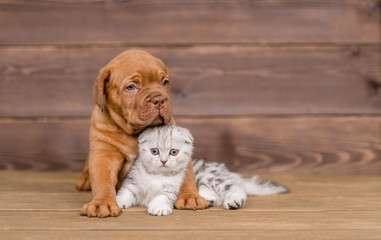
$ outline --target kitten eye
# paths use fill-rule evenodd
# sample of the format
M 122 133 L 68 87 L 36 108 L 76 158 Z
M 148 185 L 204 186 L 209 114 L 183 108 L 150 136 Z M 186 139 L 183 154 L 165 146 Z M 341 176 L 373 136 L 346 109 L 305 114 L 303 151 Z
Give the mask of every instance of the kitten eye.
M 173 149 L 170 150 L 170 155 L 175 156 L 178 154 L 179 150 Z
M 127 85 L 126 90 L 131 91 L 136 89 L 136 86 L 132 84 L 128 86 Z
M 166 87 L 169 85 L 169 80 L 165 79 L 166 80 L 163 80 L 162 84 L 165 88 Z
M 152 147 L 151 152 L 153 155 L 158 155 L 159 154 L 159 150 L 157 148 L 153 148 Z

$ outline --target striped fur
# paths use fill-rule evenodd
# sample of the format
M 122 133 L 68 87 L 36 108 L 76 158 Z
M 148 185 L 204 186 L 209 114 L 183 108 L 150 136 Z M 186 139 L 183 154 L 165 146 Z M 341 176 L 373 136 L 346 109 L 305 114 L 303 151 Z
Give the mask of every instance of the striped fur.
M 132 206 L 147 206 L 149 214 L 161 216 L 171 214 L 185 175 L 185 171 L 193 150 L 193 138 L 189 130 L 176 126 L 166 125 L 147 129 L 139 137 L 139 155 L 122 185 L 116 196 L 119 207 L 124 208 L 128 208 Z M 242 178 L 239 174 L 229 171 L 223 163 L 209 162 L 202 160 L 193 160 L 193 165 L 197 183 L 199 194 L 207 200 L 210 206 L 223 206 L 227 209 L 237 209 L 243 206 L 248 195 L 263 195 L 284 193 L 288 191 L 285 187 L 269 182 L 260 182 L 256 176 L 248 179 Z

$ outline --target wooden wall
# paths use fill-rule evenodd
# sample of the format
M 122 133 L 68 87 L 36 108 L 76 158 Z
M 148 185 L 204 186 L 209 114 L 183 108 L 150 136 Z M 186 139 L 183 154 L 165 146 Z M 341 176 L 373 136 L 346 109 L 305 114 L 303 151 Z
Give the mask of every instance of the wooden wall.
M 196 139 L 195 156 L 227 163 L 231 169 L 242 172 L 300 174 L 381 174 L 381 43 L 380 0 L 235 0 L 229 1 L 207 0 L 118 1 L 104 0 L 68 0 L 54 1 L 0 0 L 0 169 L 63 170 L 81 170 L 87 154 L 89 118 L 93 105 L 92 86 L 99 69 L 120 52 L 134 48 L 144 49 L 159 57 L 168 65 L 174 85 L 172 94 L 173 110 L 178 124 L 190 128 Z

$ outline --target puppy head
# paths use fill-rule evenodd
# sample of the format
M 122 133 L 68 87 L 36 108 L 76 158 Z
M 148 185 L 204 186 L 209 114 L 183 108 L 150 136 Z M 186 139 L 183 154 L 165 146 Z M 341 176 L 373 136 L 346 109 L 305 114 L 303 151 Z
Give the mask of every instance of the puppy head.
M 126 125 L 125 130 L 127 129 L 131 135 L 139 132 L 149 126 L 165 124 L 170 123 L 172 116 L 170 102 L 170 86 L 171 84 L 168 69 L 162 61 L 143 51 L 135 50 L 131 50 L 122 53 L 112 60 L 111 62 L 101 69 L 94 85 L 94 98 L 96 103 L 102 111 L 107 112 L 120 125 Z

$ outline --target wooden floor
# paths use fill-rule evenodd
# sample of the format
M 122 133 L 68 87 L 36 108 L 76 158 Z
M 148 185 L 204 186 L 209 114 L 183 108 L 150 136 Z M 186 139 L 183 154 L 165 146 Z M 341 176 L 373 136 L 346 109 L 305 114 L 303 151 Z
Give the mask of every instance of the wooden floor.
M 79 216 L 80 206 L 91 199 L 90 192 L 77 192 L 74 188 L 75 178 L 80 174 L 71 172 L 21 172 L 1 171 L 0 176 L 0 233 L 1 239 L 128 239 L 274 239 L 381 239 L 381 176 L 277 176 L 273 175 L 263 176 L 263 179 L 270 179 L 285 185 L 292 191 L 288 194 L 275 196 L 250 197 L 242 210 L 229 211 L 222 208 L 213 208 L 202 211 L 174 211 L 172 215 L 165 217 L 155 217 L 148 215 L 145 208 L 133 208 L 126 210 L 117 218 L 98 219 Z

